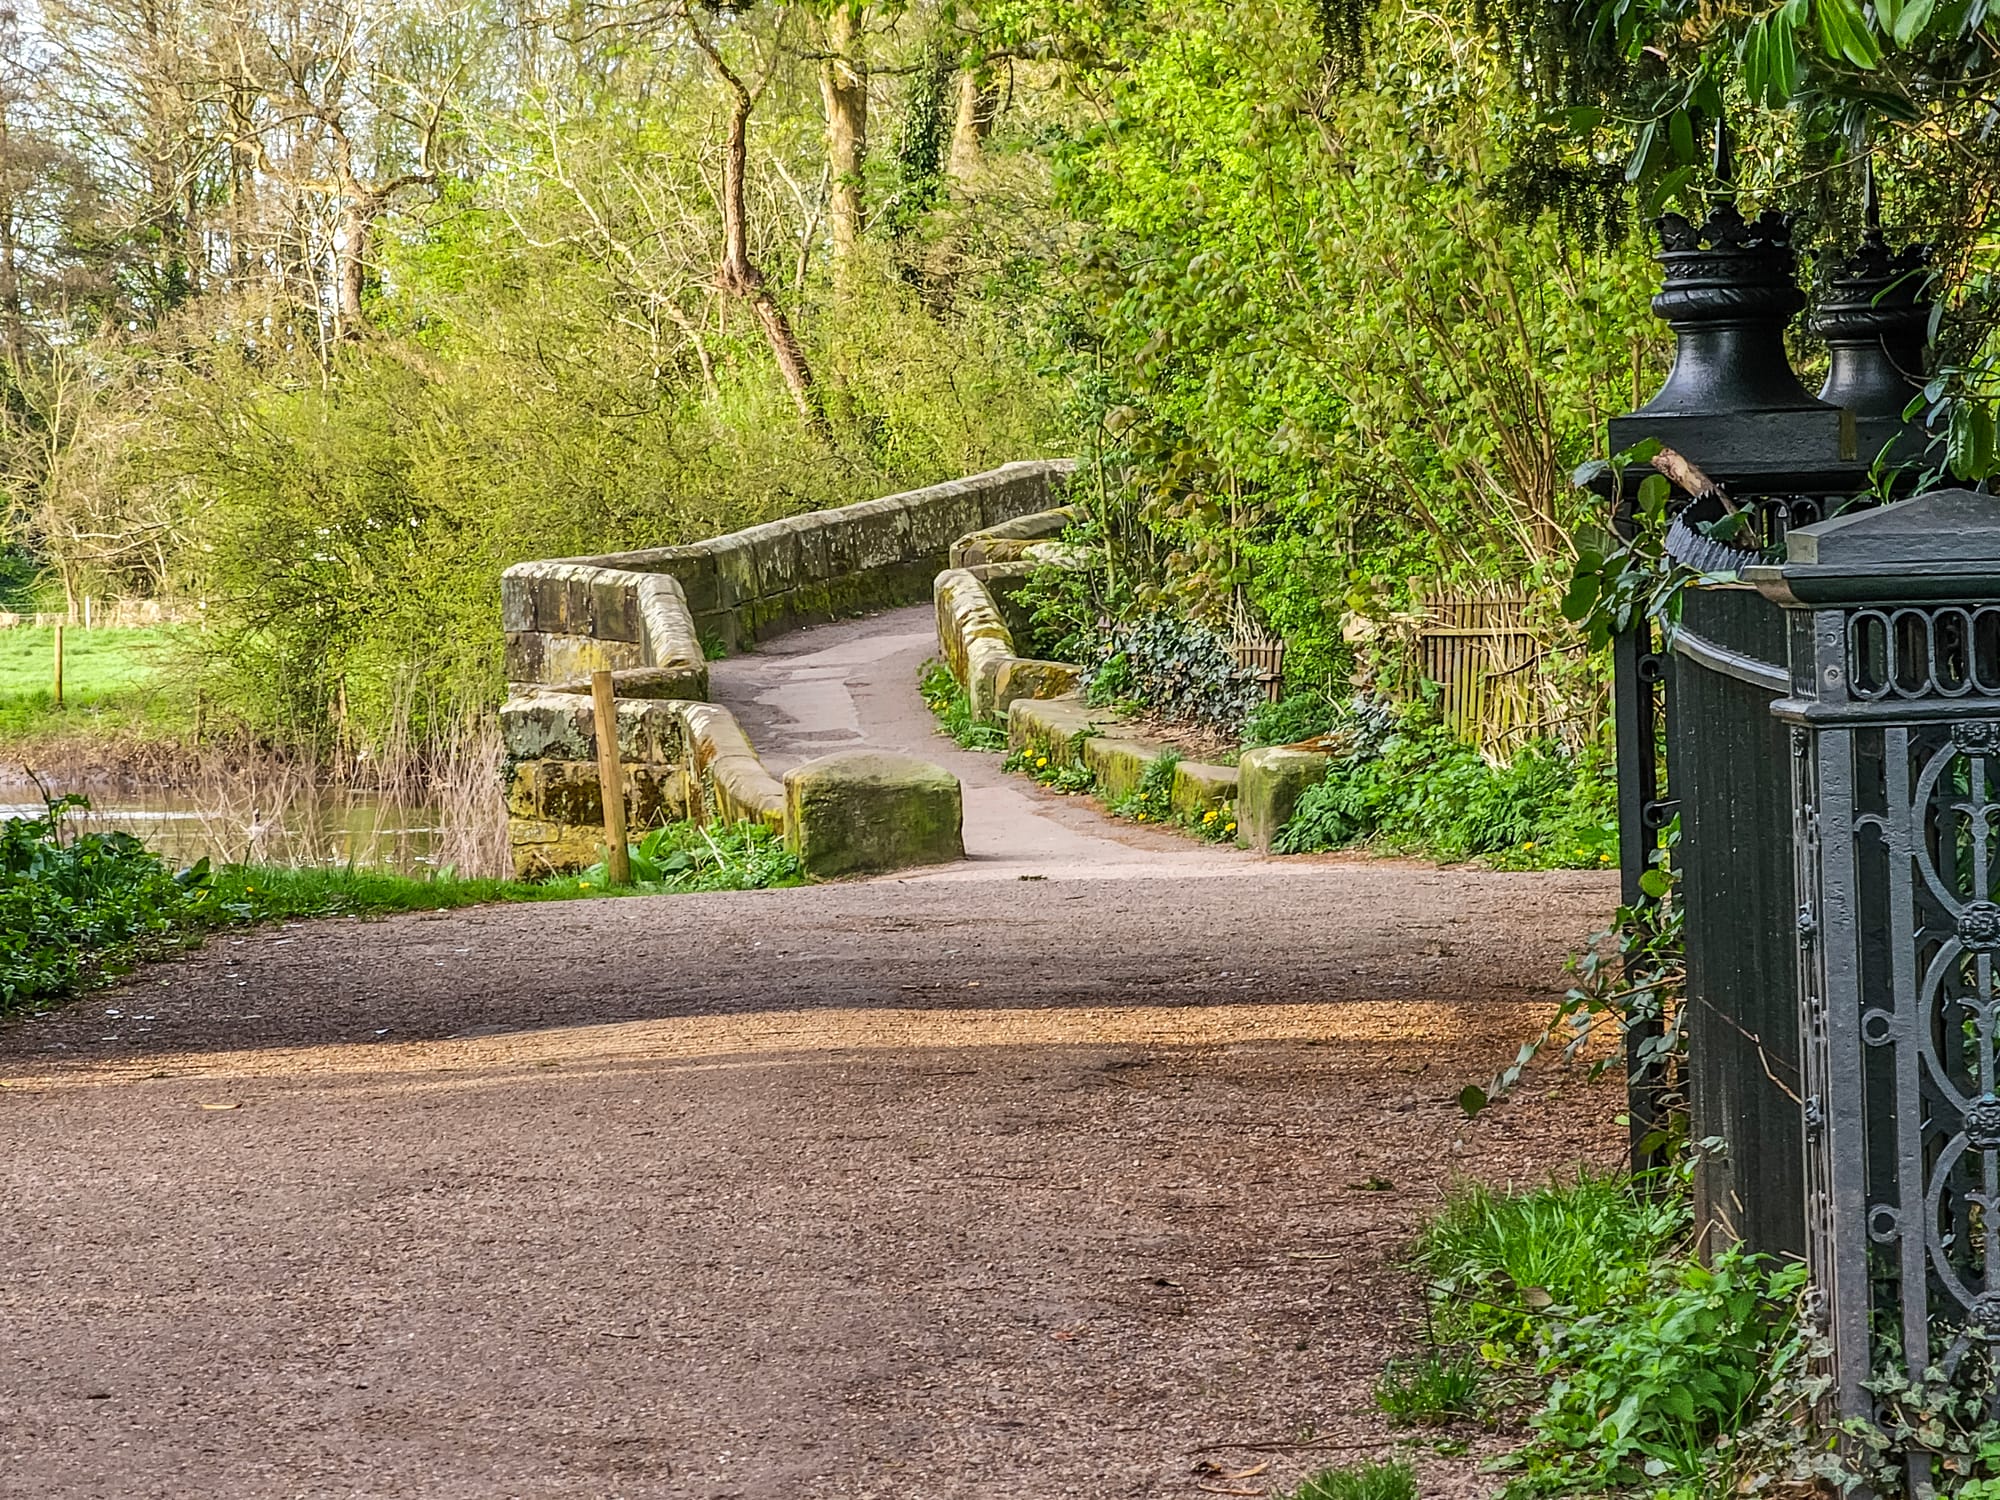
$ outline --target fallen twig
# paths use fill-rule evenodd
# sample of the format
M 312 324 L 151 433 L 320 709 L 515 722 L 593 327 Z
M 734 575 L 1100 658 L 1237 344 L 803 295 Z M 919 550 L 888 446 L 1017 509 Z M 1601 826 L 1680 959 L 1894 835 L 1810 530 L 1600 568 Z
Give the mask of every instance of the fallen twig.
M 1282 1441 L 1258 1441 L 1252 1440 L 1215 1442 L 1186 1450 L 1189 1455 L 1226 1450 L 1236 1450 L 1256 1452 L 1301 1451 L 1343 1451 L 1396 1446 L 1397 1439 L 1385 1439 L 1336 1442 L 1316 1440 Z

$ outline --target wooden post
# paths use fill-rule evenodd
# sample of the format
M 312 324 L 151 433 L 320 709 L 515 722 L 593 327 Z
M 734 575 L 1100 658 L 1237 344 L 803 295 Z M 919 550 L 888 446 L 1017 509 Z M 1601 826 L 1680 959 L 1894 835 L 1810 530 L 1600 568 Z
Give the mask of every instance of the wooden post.
M 54 627 L 53 670 L 53 702 L 56 709 L 63 706 L 64 687 L 63 683 L 64 669 L 64 626 L 58 622 Z
M 592 693 L 597 759 L 607 844 L 607 876 L 610 884 L 620 886 L 631 884 L 631 872 L 627 836 L 622 768 L 618 754 L 616 712 L 612 673 L 607 669 L 592 673 Z

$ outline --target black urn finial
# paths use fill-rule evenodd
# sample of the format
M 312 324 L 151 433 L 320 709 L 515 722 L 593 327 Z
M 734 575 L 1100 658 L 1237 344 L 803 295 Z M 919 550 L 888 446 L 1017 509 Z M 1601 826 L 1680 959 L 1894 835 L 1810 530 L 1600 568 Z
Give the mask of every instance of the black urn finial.
M 1790 365 L 1784 342 L 1785 329 L 1806 303 L 1796 279 L 1789 217 L 1769 210 L 1748 222 L 1726 197 L 1697 225 L 1678 213 L 1665 214 L 1659 221 L 1664 286 L 1652 301 L 1653 311 L 1673 328 L 1677 343 L 1674 365 L 1663 388 L 1636 416 L 1685 416 L 1810 408 L 1816 406 Z M 1729 165 L 1726 131 L 1717 127 L 1717 177 L 1726 192 Z
M 1818 398 L 1853 412 L 1857 418 L 1890 418 L 1900 422 L 1906 409 L 1921 393 L 1924 382 L 1931 310 L 1931 246 L 1917 243 L 1892 251 L 1883 233 L 1878 193 L 1871 162 L 1865 170 L 1863 197 L 1865 229 L 1858 246 L 1831 272 L 1825 297 L 1810 320 L 1810 328 L 1828 347 L 1831 367 Z

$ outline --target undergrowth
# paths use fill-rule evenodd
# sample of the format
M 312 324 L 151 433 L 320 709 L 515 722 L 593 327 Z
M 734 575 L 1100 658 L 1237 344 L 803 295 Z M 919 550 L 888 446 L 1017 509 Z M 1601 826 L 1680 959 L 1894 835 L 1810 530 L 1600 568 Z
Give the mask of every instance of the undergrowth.
M 1307 1480 L 1289 1495 L 1288 1500 L 1416 1500 L 1417 1492 L 1414 1471 L 1407 1462 L 1395 1461 L 1369 1462 L 1324 1470 Z
M 798 886 L 806 882 L 803 864 L 775 831 L 763 824 L 744 821 L 716 829 L 692 822 L 677 822 L 652 831 L 628 847 L 633 891 L 644 893 L 744 890 Z M 571 880 L 576 889 L 603 891 L 611 888 L 606 863 L 598 862 Z
M 1219 843 L 1234 842 L 1238 827 L 1233 801 L 1196 812 L 1178 811 L 1173 804 L 1174 786 L 1182 755 L 1170 750 L 1146 763 L 1138 785 L 1109 803 L 1107 809 L 1112 815 L 1139 823 L 1152 823 L 1181 829 L 1207 841 Z
M 1029 746 L 1013 752 L 1003 763 L 1003 770 L 1025 775 L 1062 795 L 1084 795 L 1097 790 L 1097 778 L 1090 768 L 1078 761 L 1067 761 L 1051 757 L 1043 750 Z
M 1803 1418 L 1811 1397 L 1809 1334 L 1798 1313 L 1806 1270 L 1727 1248 L 1703 1265 L 1684 1244 L 1690 1220 L 1684 1175 L 1662 1198 L 1637 1191 L 1630 1178 L 1587 1174 L 1515 1195 L 1469 1185 L 1458 1190 L 1418 1239 L 1414 1263 L 1426 1278 L 1431 1347 L 1415 1360 L 1391 1362 L 1375 1392 L 1392 1421 L 1440 1421 L 1479 1412 L 1481 1388 L 1489 1385 L 1534 1403 L 1525 1444 L 1502 1462 L 1510 1500 L 1574 1494 L 1641 1493 L 1680 1499 L 1756 1491 L 1826 1471 L 1826 1444 Z
M 1545 742 L 1526 746 L 1507 765 L 1495 767 L 1419 707 L 1396 714 L 1384 734 L 1355 734 L 1348 751 L 1335 757 L 1324 780 L 1306 790 L 1273 845 L 1279 853 L 1302 853 L 1362 844 L 1454 862 L 1478 856 L 1504 869 L 1589 868 L 1612 865 L 1616 857 L 1615 786 L 1611 757 L 1595 749 L 1576 756 Z
M 205 860 L 177 872 L 134 836 L 120 832 L 78 832 L 69 825 L 71 815 L 88 809 L 87 798 L 67 796 L 50 799 L 42 816 L 0 821 L 0 1015 L 35 1011 L 129 971 L 136 964 L 197 943 L 209 931 L 232 926 L 336 916 L 371 916 L 499 902 L 544 901 L 606 894 L 601 875 L 539 882 L 462 878 L 447 870 L 422 878 L 351 868 L 290 868 L 245 864 L 213 866 Z M 634 851 L 635 874 L 643 868 L 653 878 L 619 893 L 736 889 L 803 883 L 798 862 L 764 829 L 743 825 L 712 833 L 679 824 L 647 836 Z
M 1474 1183 L 1459 1187 L 1421 1234 L 1414 1258 L 1426 1277 L 1433 1324 L 1442 1339 L 1529 1348 L 1552 1316 L 1592 1314 L 1633 1293 L 1649 1266 L 1686 1232 L 1689 1211 L 1678 1198 L 1656 1201 L 1635 1194 L 1625 1177 L 1580 1172 L 1573 1182 L 1555 1183 L 1521 1194 L 1501 1193 Z
M 966 691 L 946 664 L 933 660 L 925 663 L 919 685 L 921 697 L 939 722 L 940 729 L 962 747 L 979 751 L 998 752 L 1006 750 L 1007 738 L 1003 729 L 980 721 L 974 714 Z

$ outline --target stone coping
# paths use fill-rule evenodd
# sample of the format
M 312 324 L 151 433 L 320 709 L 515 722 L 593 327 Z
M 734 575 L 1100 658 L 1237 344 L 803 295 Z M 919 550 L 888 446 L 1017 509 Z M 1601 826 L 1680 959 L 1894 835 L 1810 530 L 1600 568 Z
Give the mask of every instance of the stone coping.
M 1028 569 L 1020 564 L 988 564 L 947 568 L 936 576 L 933 593 L 937 614 L 940 655 L 965 690 L 972 712 L 982 723 L 1005 724 L 1010 706 L 1020 699 L 1056 699 L 1075 692 L 1082 674 L 1075 665 L 1019 656 L 1010 626 L 990 584 L 999 579 L 1024 576 Z
M 661 575 L 675 581 L 699 662 L 704 642 L 729 651 L 803 625 L 923 599 L 956 541 L 1004 523 L 1047 513 L 1066 487 L 1075 465 L 1071 460 L 1034 460 L 905 493 L 782 519 L 695 544 L 586 557 L 515 564 L 502 575 L 503 626 L 509 638 L 509 681 L 550 681 L 579 674 L 574 668 L 550 669 L 572 648 L 532 642 L 529 637 L 576 637 L 631 645 L 640 651 L 605 650 L 613 667 L 666 666 L 666 661 L 640 659 L 651 643 L 641 641 L 632 611 L 584 592 L 586 584 Z

